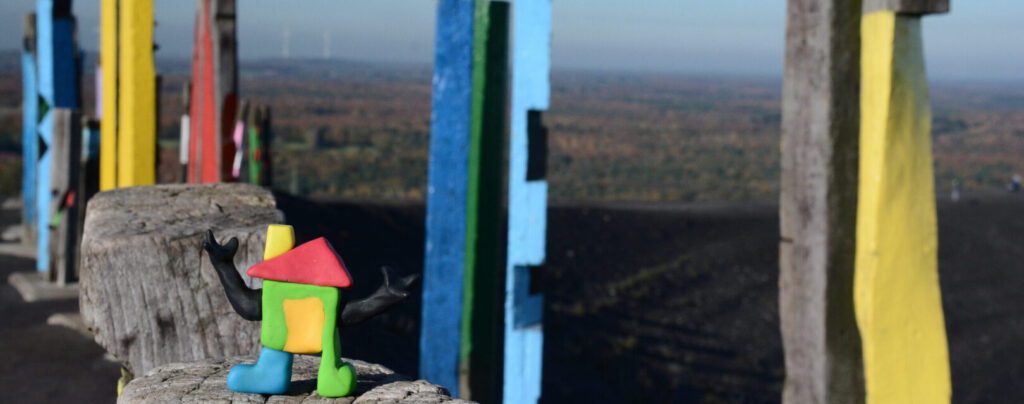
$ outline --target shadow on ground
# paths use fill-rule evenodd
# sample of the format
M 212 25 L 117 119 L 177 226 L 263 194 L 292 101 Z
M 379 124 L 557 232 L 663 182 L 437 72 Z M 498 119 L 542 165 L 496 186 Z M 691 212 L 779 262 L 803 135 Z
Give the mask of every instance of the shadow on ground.
M 756 204 L 679 204 L 558 205 L 550 209 L 548 260 L 542 285 L 545 295 L 544 403 L 573 402 L 653 403 L 658 402 L 779 403 L 784 373 L 777 312 L 777 206 Z M 949 339 L 955 403 L 1024 402 L 1024 392 L 1016 387 L 1024 372 L 1024 254 L 1019 235 L 1024 233 L 1024 200 L 1014 195 L 996 195 L 939 204 L 941 278 Z M 77 301 L 24 304 L 5 280 L 12 271 L 31 269 L 33 261 L 0 255 L 0 402 L 112 402 L 119 367 L 103 360 L 101 348 L 70 330 L 44 324 L 50 314 L 77 310 Z M 343 257 L 357 283 L 351 297 L 367 296 L 381 283 L 379 268 L 387 264 L 402 273 L 422 272 L 425 215 L 422 205 L 317 201 L 277 194 L 279 206 L 296 229 L 299 242 L 325 235 Z M 395 310 L 342 333 L 342 349 L 345 355 L 388 366 L 403 374 L 417 374 L 420 297 L 418 291 Z
M 549 212 L 548 259 L 543 286 L 545 297 L 544 402 L 716 402 L 779 403 L 784 373 L 777 309 L 778 207 L 773 203 L 724 204 L 650 204 L 556 205 Z M 956 403 L 1024 402 L 1024 392 L 1014 387 L 1024 374 L 1024 252 L 1019 235 L 1024 233 L 1024 200 L 1016 195 L 987 195 L 955 203 L 939 202 L 940 264 Z M 422 271 L 424 211 L 422 205 L 390 205 L 311 201 L 279 195 L 279 204 L 302 237 L 326 234 L 346 260 L 362 288 L 356 295 L 368 294 L 379 283 L 378 266 L 391 264 L 409 273 Z M 342 340 L 347 355 L 385 364 L 405 374 L 417 374 L 419 294 L 395 312 L 345 333 Z

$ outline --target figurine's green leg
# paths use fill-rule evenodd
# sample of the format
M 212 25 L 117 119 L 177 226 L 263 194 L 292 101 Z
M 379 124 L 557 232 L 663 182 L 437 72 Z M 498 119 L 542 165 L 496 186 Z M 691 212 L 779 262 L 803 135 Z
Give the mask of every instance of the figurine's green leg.
M 338 337 L 336 333 L 330 341 L 325 341 L 321 358 L 321 362 L 318 370 L 317 385 L 317 392 L 320 396 L 327 397 L 340 397 L 350 395 L 354 390 L 357 378 L 354 368 L 350 363 L 343 362 L 340 357 L 340 352 L 337 341 Z M 338 365 L 339 361 L 341 364 L 340 368 Z

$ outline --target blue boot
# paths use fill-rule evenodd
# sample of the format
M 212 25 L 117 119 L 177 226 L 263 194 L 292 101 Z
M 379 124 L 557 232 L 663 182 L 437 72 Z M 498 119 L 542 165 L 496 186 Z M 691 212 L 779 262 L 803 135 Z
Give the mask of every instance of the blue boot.
M 227 378 L 227 389 L 238 392 L 262 394 L 282 394 L 287 391 L 291 378 L 293 354 L 263 346 L 257 364 L 240 364 L 231 369 Z

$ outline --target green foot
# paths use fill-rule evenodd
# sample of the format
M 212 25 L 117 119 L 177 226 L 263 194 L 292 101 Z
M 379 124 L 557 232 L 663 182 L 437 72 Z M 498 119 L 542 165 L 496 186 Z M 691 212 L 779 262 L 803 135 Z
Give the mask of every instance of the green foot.
M 331 366 L 320 366 L 317 379 L 317 393 L 323 397 L 341 397 L 350 395 L 354 390 L 356 383 L 356 374 L 354 368 L 350 363 L 344 362 L 342 366 L 336 369 Z

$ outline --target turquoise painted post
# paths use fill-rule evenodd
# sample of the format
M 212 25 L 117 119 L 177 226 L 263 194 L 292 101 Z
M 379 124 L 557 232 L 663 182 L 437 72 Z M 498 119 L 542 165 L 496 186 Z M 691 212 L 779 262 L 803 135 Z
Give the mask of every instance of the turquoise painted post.
M 460 354 L 460 337 L 467 224 L 466 210 L 471 126 L 472 77 L 474 40 L 474 0 L 441 0 L 438 6 L 436 29 L 435 63 L 433 80 L 430 149 L 428 176 L 425 259 L 421 334 L 420 377 L 447 388 L 454 397 L 459 395 L 458 369 Z
M 23 80 L 22 129 L 23 166 L 22 195 L 23 205 L 22 210 L 23 238 L 27 243 L 35 239 L 37 215 L 36 210 L 36 170 L 38 155 L 37 125 L 39 117 L 39 104 L 37 84 L 36 59 L 36 28 L 35 15 L 31 13 L 25 16 L 25 33 L 22 52 L 22 76 Z
M 39 141 L 39 157 L 37 167 L 37 193 L 36 206 L 38 218 L 37 225 L 37 268 L 41 273 L 49 268 L 49 218 L 46 212 L 50 211 L 50 186 L 52 159 L 51 148 L 53 137 L 53 128 L 52 115 L 54 108 L 64 108 L 77 109 L 79 105 L 78 72 L 78 60 L 74 33 L 75 23 L 72 15 L 71 0 L 38 0 L 36 4 L 38 89 L 41 101 L 42 117 L 38 125 Z
M 547 196 L 546 167 L 547 134 L 541 119 L 549 104 L 550 39 L 551 35 L 551 0 L 515 0 L 513 4 L 513 32 L 509 190 L 509 220 L 506 274 L 504 378 L 503 400 L 505 404 L 536 403 L 540 397 L 543 351 L 542 298 L 538 291 L 531 290 L 531 278 L 545 261 Z

